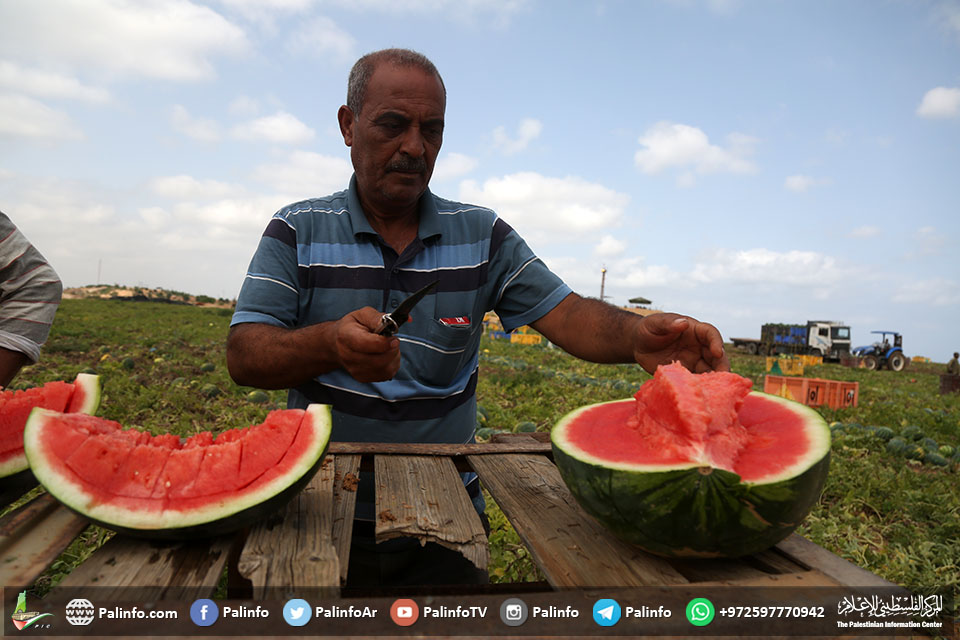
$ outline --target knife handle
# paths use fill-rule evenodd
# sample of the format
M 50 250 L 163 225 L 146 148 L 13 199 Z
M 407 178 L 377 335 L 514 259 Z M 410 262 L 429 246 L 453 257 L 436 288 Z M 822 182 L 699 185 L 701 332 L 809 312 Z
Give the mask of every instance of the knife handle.
M 379 325 L 375 332 L 376 334 L 388 337 L 393 336 L 398 331 L 399 327 L 390 314 L 384 314 L 382 317 Z

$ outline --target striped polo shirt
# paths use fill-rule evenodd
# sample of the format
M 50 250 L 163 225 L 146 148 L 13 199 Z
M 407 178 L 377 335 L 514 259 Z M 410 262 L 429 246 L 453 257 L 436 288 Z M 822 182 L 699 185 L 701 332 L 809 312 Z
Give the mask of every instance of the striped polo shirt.
M 6 215 L 0 212 L 0 347 L 23 353 L 35 363 L 39 358 L 41 347 L 47 339 L 62 293 L 62 283 L 56 272 Z
M 267 226 L 242 285 L 232 323 L 264 323 L 289 329 L 338 319 L 364 305 L 390 312 L 408 295 L 437 280 L 437 286 L 415 306 L 409 322 L 400 327 L 401 367 L 392 380 L 362 384 L 340 369 L 319 376 L 288 392 L 288 407 L 301 408 L 312 402 L 332 404 L 334 441 L 379 442 L 471 442 L 475 426 L 478 355 L 484 312 L 495 309 L 507 331 L 538 320 L 572 291 L 536 257 L 515 231 L 490 209 L 445 200 L 426 191 L 419 203 L 420 224 L 417 238 L 399 255 L 382 241 L 364 216 L 353 177 L 347 189 L 325 198 L 301 201 L 277 211 Z

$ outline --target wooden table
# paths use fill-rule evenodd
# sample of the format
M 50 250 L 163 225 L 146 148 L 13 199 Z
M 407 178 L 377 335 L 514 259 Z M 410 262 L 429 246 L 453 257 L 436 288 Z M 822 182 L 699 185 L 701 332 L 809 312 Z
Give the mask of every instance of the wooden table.
M 145 588 L 157 599 L 192 599 L 213 596 L 225 569 L 229 567 L 229 597 L 256 598 L 278 596 L 289 586 L 322 588 L 337 598 L 346 579 L 358 475 L 373 471 L 377 480 L 377 537 L 416 536 L 455 549 L 484 569 L 490 558 L 483 529 L 457 473 L 473 469 L 520 536 L 546 580 L 532 588 L 547 591 L 569 587 L 754 586 L 844 586 L 889 587 L 895 586 L 795 534 L 766 552 L 735 560 L 669 560 L 648 554 L 613 537 L 581 510 L 564 484 L 550 456 L 550 445 L 541 438 L 517 435 L 486 444 L 458 445 L 332 443 L 323 467 L 304 490 L 282 510 L 240 535 L 178 543 L 159 543 L 116 535 L 62 580 L 60 587 L 94 586 L 122 591 L 131 587 Z M 31 585 L 88 524 L 45 493 L 0 519 L 0 579 L 4 585 Z M 476 589 L 502 594 L 523 591 L 524 585 L 490 585 Z

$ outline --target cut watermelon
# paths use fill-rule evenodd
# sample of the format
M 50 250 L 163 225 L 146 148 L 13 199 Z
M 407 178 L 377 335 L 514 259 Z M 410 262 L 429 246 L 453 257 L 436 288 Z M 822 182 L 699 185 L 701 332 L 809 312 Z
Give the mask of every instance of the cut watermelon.
M 692 374 L 676 363 L 658 368 L 653 379 L 644 384 L 633 399 L 590 405 L 568 414 L 551 430 L 554 458 L 564 480 L 581 506 L 618 536 L 652 552 L 665 556 L 734 557 L 762 551 L 785 538 L 801 523 L 820 496 L 829 468 L 830 432 L 826 422 L 811 408 L 782 398 L 750 391 L 752 382 L 733 373 Z
M 183 441 L 168 434 L 155 436 L 135 430 L 126 430 L 118 423 L 95 417 L 37 409 L 29 416 L 24 435 L 25 451 L 35 475 L 47 491 L 71 509 L 108 528 L 145 538 L 180 539 L 218 535 L 247 526 L 281 507 L 305 486 L 322 464 L 331 429 L 330 407 L 316 404 L 304 410 L 272 411 L 260 425 L 224 432 L 214 439 L 209 433 L 202 433 Z
M 38 407 L 60 412 L 93 414 L 98 408 L 100 397 L 99 377 L 92 374 L 80 373 L 72 384 L 61 381 L 50 382 L 41 387 L 24 390 L 5 390 L 0 393 L 0 487 L 4 488 L 26 484 L 31 484 L 34 480 L 28 469 L 28 465 L 23 446 L 23 432 L 28 417 L 33 408 Z

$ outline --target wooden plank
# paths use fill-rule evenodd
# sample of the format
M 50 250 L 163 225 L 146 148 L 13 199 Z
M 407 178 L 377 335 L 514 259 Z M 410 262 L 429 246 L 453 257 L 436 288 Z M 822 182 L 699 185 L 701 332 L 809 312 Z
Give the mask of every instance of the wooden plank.
M 465 490 L 452 460 L 445 457 L 407 456 L 388 455 L 375 457 L 376 501 L 376 515 L 375 533 L 377 541 L 400 537 L 415 537 L 422 541 L 435 542 L 461 553 L 481 570 L 486 570 L 489 559 L 488 541 L 478 514 Z
M 377 443 L 355 442 L 330 442 L 328 453 L 336 455 L 342 454 L 365 455 L 371 454 L 421 456 L 446 456 L 451 457 L 467 455 L 489 455 L 509 453 L 533 453 L 548 454 L 552 451 L 550 443 L 524 437 L 508 442 L 454 444 L 432 443 Z
M 333 483 L 333 515 L 332 538 L 338 556 L 340 571 L 340 584 L 345 584 L 349 567 L 349 557 L 356 502 L 357 484 L 359 480 L 361 456 L 355 455 L 342 454 L 335 456 L 335 471 Z
M 333 543 L 333 489 L 335 470 L 335 460 L 327 456 L 318 472 L 301 492 L 290 501 L 285 507 L 251 528 L 238 561 L 238 573 L 251 582 L 253 598 L 261 599 L 276 596 L 273 588 L 330 587 L 334 596 L 339 592 L 340 578 L 339 557 Z
M 840 586 L 836 581 L 817 571 L 812 570 L 793 573 L 776 575 L 762 574 L 755 576 L 747 576 L 732 574 L 730 578 L 720 577 L 716 579 L 693 583 L 699 587 L 718 586 L 769 587 L 835 587 Z
M 217 586 L 231 546 L 232 537 L 200 539 L 186 542 L 165 542 L 141 540 L 122 535 L 116 535 L 59 583 L 58 587 L 98 587 L 101 598 L 122 600 L 128 597 L 130 588 L 138 588 L 138 598 L 189 600 L 212 596 Z
M 0 584 L 11 586 L 27 586 L 32 584 L 36 579 L 88 525 L 87 521 L 59 504 L 51 495 L 44 493 L 0 519 Z
M 792 560 L 807 568 L 816 570 L 845 586 L 876 587 L 896 587 L 897 585 L 888 581 L 843 559 L 829 551 L 798 535 L 794 534 L 774 547 L 780 552 Z
M 684 584 L 689 581 L 662 558 L 655 557 L 615 538 L 580 508 L 562 480 L 556 467 L 544 456 L 520 454 L 468 456 L 480 478 L 524 542 L 552 587 L 625 586 L 654 586 Z

